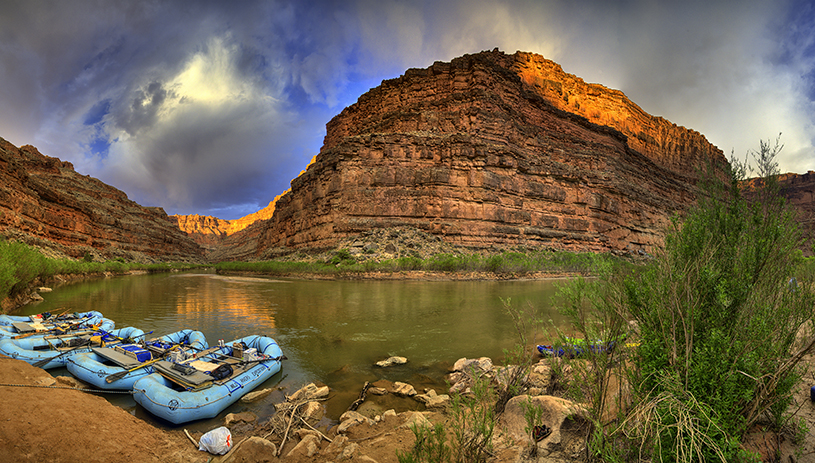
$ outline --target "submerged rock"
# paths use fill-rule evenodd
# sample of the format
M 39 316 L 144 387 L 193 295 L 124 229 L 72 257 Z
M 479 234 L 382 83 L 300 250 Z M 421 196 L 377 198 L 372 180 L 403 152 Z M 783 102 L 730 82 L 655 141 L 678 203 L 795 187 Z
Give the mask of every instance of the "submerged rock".
M 407 358 L 399 356 L 391 356 L 390 358 L 377 362 L 376 361 L 376 365 L 380 367 L 389 367 L 395 365 L 399 365 L 407 363 Z

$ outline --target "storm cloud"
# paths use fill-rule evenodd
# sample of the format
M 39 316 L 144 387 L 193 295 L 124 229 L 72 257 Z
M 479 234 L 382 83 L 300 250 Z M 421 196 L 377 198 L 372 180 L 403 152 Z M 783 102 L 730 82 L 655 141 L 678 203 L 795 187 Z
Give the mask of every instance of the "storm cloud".
M 260 209 L 281 193 L 319 150 L 328 120 L 372 87 L 406 70 L 497 47 L 508 53 L 520 50 L 538 53 L 561 64 L 566 72 L 622 91 L 646 111 L 700 132 L 727 153 L 743 158 L 748 151 L 783 132 L 780 169 L 800 173 L 815 169 L 815 103 L 815 12 L 807 1 L 708 2 L 600 1 L 591 2 L 470 0 L 449 2 L 377 0 L 299 2 L 289 1 L 108 2 L 75 0 L 62 2 L 14 1 L 0 5 L 0 136 L 17 145 L 35 144 L 43 153 L 73 162 L 79 172 L 91 175 L 121 189 L 140 204 L 162 206 L 170 213 L 199 213 L 232 220 Z

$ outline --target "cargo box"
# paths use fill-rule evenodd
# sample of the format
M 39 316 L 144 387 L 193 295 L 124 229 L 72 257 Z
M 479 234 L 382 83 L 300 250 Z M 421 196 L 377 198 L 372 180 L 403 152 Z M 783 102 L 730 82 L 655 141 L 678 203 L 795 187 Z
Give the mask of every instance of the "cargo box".
M 142 362 L 148 361 L 152 359 L 152 354 L 141 346 L 137 344 L 127 344 L 121 345 L 114 346 L 114 350 L 136 359 L 137 361 Z

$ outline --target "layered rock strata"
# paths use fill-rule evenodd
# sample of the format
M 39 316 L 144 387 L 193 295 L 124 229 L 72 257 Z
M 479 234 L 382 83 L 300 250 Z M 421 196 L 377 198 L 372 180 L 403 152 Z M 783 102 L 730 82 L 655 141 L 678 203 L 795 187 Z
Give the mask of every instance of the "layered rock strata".
M 184 232 L 207 251 L 207 256 L 217 260 L 241 259 L 253 256 L 256 250 L 259 231 L 251 228 L 256 222 L 270 219 L 274 212 L 279 195 L 272 200 L 267 207 L 256 212 L 235 220 L 225 220 L 210 216 L 192 215 L 173 215 L 169 218 Z M 229 238 L 237 234 L 234 238 Z
M 203 250 L 185 234 L 178 229 L 161 208 L 141 206 L 128 198 L 125 193 L 91 177 L 78 174 L 70 163 L 39 153 L 35 147 L 27 145 L 18 148 L 0 137 L 0 235 L 49 250 L 56 256 L 82 258 L 88 255 L 100 259 L 121 258 L 134 261 L 189 261 L 203 258 Z
M 721 152 L 700 134 L 643 112 L 621 92 L 585 82 L 562 71 L 557 64 L 530 53 L 504 54 L 496 50 L 436 63 L 426 69 L 410 69 L 401 77 L 383 82 L 329 122 L 323 147 L 313 163 L 291 185 L 291 190 L 277 201 L 275 212 L 260 236 L 257 255 L 264 256 L 284 248 L 327 248 L 343 239 L 372 229 L 403 226 L 419 228 L 452 243 L 479 248 L 498 246 L 539 246 L 584 251 L 646 250 L 662 244 L 664 228 L 670 215 L 687 207 L 695 199 L 695 173 L 707 162 L 719 167 L 726 162 Z
M 797 219 L 805 236 L 805 241 L 803 249 L 805 255 L 809 256 L 813 255 L 812 245 L 815 244 L 815 171 L 809 171 L 805 174 L 786 173 L 778 176 L 778 181 L 781 195 L 785 197 L 794 206 L 798 213 Z M 754 195 L 756 190 L 762 187 L 763 181 L 755 178 L 746 180 L 742 185 L 742 189 L 748 197 Z

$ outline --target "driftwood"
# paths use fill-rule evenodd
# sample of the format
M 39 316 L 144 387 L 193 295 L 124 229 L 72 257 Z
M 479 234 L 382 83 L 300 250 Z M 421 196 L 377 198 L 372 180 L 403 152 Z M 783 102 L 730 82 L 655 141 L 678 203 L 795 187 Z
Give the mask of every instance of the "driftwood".
M 195 440 L 190 434 L 187 429 L 184 429 L 184 432 L 186 435 L 195 446 L 197 448 L 199 447 L 199 443 L 195 441 Z
M 356 411 L 366 399 L 367 394 L 367 390 L 372 386 L 367 380 L 362 388 L 358 398 L 350 405 L 347 411 Z
M 291 409 L 291 413 L 288 425 L 286 428 L 282 441 L 277 451 L 277 456 L 279 457 L 282 451 L 287 439 L 288 433 L 290 429 L 295 417 L 297 413 L 298 408 L 305 402 L 299 402 Z

